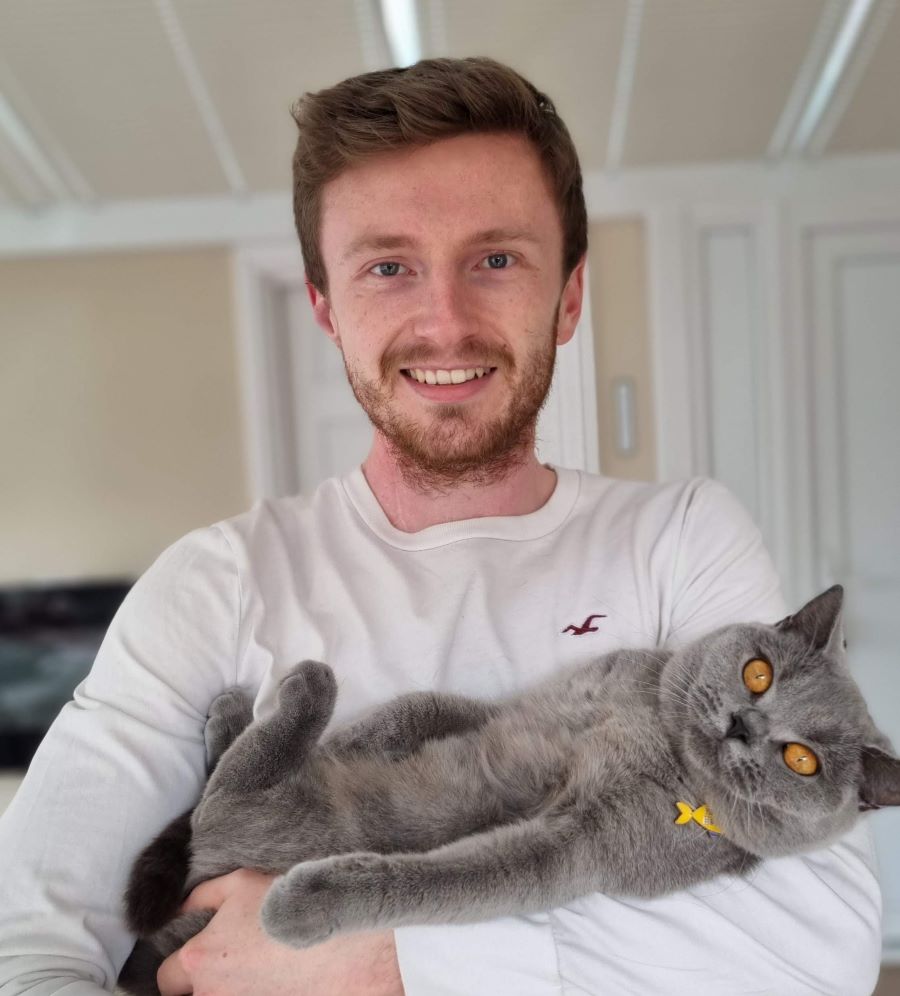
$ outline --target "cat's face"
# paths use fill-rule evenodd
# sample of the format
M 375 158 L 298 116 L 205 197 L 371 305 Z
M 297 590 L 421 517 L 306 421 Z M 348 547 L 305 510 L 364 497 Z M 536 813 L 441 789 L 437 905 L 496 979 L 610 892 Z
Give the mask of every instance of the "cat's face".
M 885 753 L 890 747 L 873 725 L 864 701 L 846 666 L 840 619 L 841 589 L 832 589 L 777 626 L 738 625 L 725 628 L 673 655 L 664 672 L 661 695 L 664 720 L 690 773 L 690 779 L 705 795 L 694 803 L 709 805 L 715 823 L 737 844 L 764 857 L 790 853 L 829 842 L 847 830 L 856 819 L 862 802 L 879 805 L 900 803 L 900 764 Z M 876 754 L 887 765 L 877 799 L 872 797 L 870 767 Z

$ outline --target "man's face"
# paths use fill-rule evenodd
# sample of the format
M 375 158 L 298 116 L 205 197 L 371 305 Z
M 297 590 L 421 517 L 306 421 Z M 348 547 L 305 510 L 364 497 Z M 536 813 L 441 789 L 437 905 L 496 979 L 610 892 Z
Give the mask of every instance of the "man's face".
M 316 318 L 341 348 L 353 392 L 406 470 L 430 480 L 491 479 L 532 451 L 535 419 L 551 383 L 556 345 L 571 338 L 581 308 L 582 264 L 562 288 L 562 226 L 536 152 L 524 138 L 510 135 L 464 135 L 419 148 L 384 154 L 335 178 L 323 191 L 320 240 L 329 282 L 328 297 L 310 287 Z

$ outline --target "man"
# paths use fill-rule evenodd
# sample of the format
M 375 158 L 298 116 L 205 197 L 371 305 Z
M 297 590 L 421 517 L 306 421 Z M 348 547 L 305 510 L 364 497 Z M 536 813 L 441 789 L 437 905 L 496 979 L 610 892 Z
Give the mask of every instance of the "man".
M 111 984 L 131 945 L 118 910 L 133 855 L 159 827 L 197 798 L 204 776 L 202 729 L 209 702 L 224 688 L 238 684 L 255 693 L 258 714 L 271 710 L 280 675 L 303 657 L 327 660 L 339 676 L 337 724 L 404 690 L 430 688 L 491 697 L 619 646 L 682 642 L 726 622 L 785 615 L 773 570 L 754 525 L 723 488 L 705 480 L 656 486 L 608 480 L 539 464 L 534 452 L 535 418 L 549 386 L 556 347 L 571 339 L 581 310 L 586 223 L 577 156 L 551 102 L 515 73 L 487 60 L 438 60 L 347 81 L 300 102 L 295 208 L 315 318 L 342 352 L 352 388 L 376 428 L 364 467 L 324 485 L 310 499 L 286 498 L 184 538 L 161 557 L 126 600 L 89 677 L 48 737 L 2 829 L 3 880 L 9 897 L 0 911 L 0 992 L 88 994 Z M 751 880 L 721 880 L 652 902 L 589 896 L 562 909 L 467 926 L 410 928 L 341 937 L 304 952 L 278 946 L 262 934 L 257 917 L 271 878 L 246 870 L 202 884 L 187 905 L 218 910 L 210 926 L 162 966 L 159 977 L 162 994 L 337 994 L 364 996 L 544 996 L 561 993 L 840 993 L 869 993 L 878 969 L 879 905 L 868 837 L 863 829 L 829 851 L 767 863 Z

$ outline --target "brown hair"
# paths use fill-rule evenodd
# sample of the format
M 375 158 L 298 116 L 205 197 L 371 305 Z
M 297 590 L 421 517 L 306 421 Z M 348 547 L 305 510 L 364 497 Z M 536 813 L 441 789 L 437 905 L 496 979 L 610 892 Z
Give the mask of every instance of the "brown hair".
M 488 58 L 426 59 L 406 68 L 396 68 L 355 76 L 327 89 L 304 94 L 291 110 L 300 132 L 293 162 L 293 192 L 294 214 L 308 280 L 322 292 L 327 292 L 327 278 L 319 244 L 320 206 L 323 186 L 348 168 L 378 153 L 424 144 L 463 133 L 516 132 L 530 140 L 538 152 L 555 197 L 563 229 L 563 274 L 567 278 L 587 249 L 587 221 L 579 162 L 571 137 L 549 98 L 515 71 Z

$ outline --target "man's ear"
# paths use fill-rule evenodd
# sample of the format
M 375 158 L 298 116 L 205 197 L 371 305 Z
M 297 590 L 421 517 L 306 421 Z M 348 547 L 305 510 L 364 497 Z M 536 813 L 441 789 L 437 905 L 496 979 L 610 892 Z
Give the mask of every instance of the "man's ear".
M 316 322 L 326 333 L 339 348 L 340 346 L 340 336 L 335 324 L 329 301 L 325 294 L 312 284 L 309 280 L 305 278 L 305 284 Z
M 558 345 L 562 345 L 570 341 L 573 336 L 580 317 L 583 303 L 584 279 L 584 272 L 587 258 L 585 254 L 569 275 L 561 296 L 557 320 L 556 339 Z

